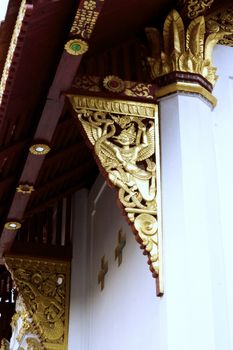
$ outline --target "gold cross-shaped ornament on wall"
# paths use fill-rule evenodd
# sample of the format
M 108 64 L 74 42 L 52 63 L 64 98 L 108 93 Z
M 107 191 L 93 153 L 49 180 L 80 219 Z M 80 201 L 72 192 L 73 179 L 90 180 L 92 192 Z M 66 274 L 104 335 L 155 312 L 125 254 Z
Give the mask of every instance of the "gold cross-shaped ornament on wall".
M 122 262 L 122 253 L 124 248 L 126 244 L 126 235 L 124 234 L 122 229 L 120 229 L 118 233 L 118 241 L 117 245 L 115 249 L 115 260 L 118 260 L 118 266 L 120 266 Z
M 104 255 L 101 259 L 101 268 L 98 274 L 98 284 L 100 284 L 101 290 L 101 292 L 104 288 L 105 276 L 107 274 L 108 270 L 108 262 L 105 257 Z

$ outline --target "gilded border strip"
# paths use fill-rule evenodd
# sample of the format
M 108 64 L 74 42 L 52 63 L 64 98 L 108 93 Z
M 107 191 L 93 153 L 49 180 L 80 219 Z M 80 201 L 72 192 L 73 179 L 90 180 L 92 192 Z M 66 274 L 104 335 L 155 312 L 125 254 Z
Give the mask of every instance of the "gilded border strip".
M 161 98 L 177 92 L 191 93 L 200 95 L 212 105 L 212 107 L 215 107 L 217 103 L 217 99 L 207 90 L 203 87 L 198 84 L 192 83 L 178 82 L 160 88 L 156 93 L 157 97 L 157 98 Z
M 104 3 L 104 0 L 83 0 L 79 6 L 71 29 L 71 34 L 77 36 L 86 40 L 90 39 L 92 33 Z
M 72 104 L 76 106 L 76 108 L 85 109 L 89 109 L 98 111 L 99 110 L 106 112 L 113 113 L 117 113 L 122 115 L 126 115 L 125 114 L 139 117 L 146 118 L 154 119 L 155 109 L 157 112 L 157 105 L 149 104 L 150 103 L 137 102 L 112 99 L 89 97 L 82 95 L 66 95 L 70 100 Z
M 21 31 L 22 25 L 26 12 L 26 0 L 22 0 L 17 18 L 13 33 L 8 51 L 7 56 L 3 70 L 3 71 L 0 83 L 0 105 L 1 105 L 8 79 L 14 54 L 18 44 L 18 39 Z

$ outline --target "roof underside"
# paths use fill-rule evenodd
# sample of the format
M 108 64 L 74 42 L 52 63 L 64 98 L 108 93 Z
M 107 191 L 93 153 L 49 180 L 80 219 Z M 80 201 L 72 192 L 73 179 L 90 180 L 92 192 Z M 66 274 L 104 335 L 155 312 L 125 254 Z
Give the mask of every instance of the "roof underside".
M 95 162 L 80 133 L 70 107 L 64 96 L 77 75 L 94 75 L 103 77 L 109 74 L 117 75 L 123 79 L 142 82 L 147 82 L 148 78 L 143 61 L 145 46 L 144 27 L 149 26 L 161 27 L 167 12 L 178 4 L 176 0 L 126 0 L 105 0 L 103 7 L 89 42 L 89 51 L 79 59 L 64 52 L 64 45 L 67 40 L 75 14 L 80 4 L 78 0 L 26 0 L 27 7 L 7 84 L 0 109 L 0 233 L 3 233 L 0 242 L 0 255 L 9 249 L 13 239 L 6 239 L 3 227 L 6 220 L 13 219 L 23 220 L 51 205 L 60 198 L 69 194 L 78 189 L 91 186 L 98 172 Z M 2 73 L 20 4 L 18 0 L 11 0 L 5 22 L 0 25 L 0 75 Z M 51 151 L 46 157 L 29 154 L 29 147 L 36 142 L 45 142 L 51 147 Z M 34 186 L 35 190 L 31 195 L 26 196 L 16 192 L 16 186 L 26 183 Z

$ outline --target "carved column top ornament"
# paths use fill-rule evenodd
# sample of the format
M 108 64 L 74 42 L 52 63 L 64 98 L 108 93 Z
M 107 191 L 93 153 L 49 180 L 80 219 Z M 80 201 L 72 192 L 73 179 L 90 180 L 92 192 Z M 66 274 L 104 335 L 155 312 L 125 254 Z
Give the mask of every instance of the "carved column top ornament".
M 192 20 L 186 28 L 180 15 L 176 10 L 172 10 L 167 17 L 164 23 L 162 35 L 159 30 L 155 28 L 146 28 L 146 32 L 151 50 L 151 55 L 148 59 L 151 77 L 154 80 L 161 86 L 166 85 L 169 80 L 167 76 L 173 76 L 173 83 L 178 81 L 180 85 L 176 89 L 182 91 L 182 85 L 184 85 L 184 91 L 194 93 L 199 93 L 213 105 L 215 104 L 213 97 L 210 93 L 217 79 L 216 70 L 212 62 L 212 50 L 219 40 L 223 39 L 225 35 L 230 33 L 222 31 L 206 34 L 206 25 L 204 16 L 200 16 Z

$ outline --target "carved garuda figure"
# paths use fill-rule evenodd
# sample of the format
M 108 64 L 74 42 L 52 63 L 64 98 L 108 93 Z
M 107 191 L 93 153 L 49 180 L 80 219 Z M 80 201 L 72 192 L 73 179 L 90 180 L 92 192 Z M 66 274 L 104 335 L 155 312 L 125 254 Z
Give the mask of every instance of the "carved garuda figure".
M 108 114 L 104 112 L 85 110 L 78 110 L 78 117 L 84 128 L 91 144 L 94 145 L 95 153 L 98 157 L 102 166 L 107 173 L 111 183 L 119 188 L 119 198 L 122 204 L 127 208 L 134 208 L 155 210 L 156 181 L 155 170 L 156 166 L 153 157 L 155 152 L 153 139 L 155 134 L 153 121 L 149 121 L 144 118 L 129 116 L 119 116 Z
M 78 98 L 76 95 L 72 102 L 78 118 L 81 124 L 89 142 L 94 151 L 94 154 L 102 169 L 107 176 L 108 181 L 112 187 L 118 188 L 118 197 L 121 204 L 132 225 L 137 240 L 148 257 L 150 266 L 153 276 L 157 278 L 157 294 L 162 296 L 163 292 L 162 283 L 160 277 L 160 269 L 161 253 L 159 249 L 160 245 L 158 217 L 156 197 L 157 193 L 157 182 L 155 155 L 155 115 L 158 110 L 154 107 L 153 113 L 147 113 L 152 107 L 144 107 L 139 111 L 135 105 L 131 105 L 126 102 L 109 101 L 86 98 Z M 89 108 L 80 108 L 80 103 L 87 104 Z M 101 108 L 95 108 L 95 102 Z M 115 111 L 119 108 L 119 113 Z

